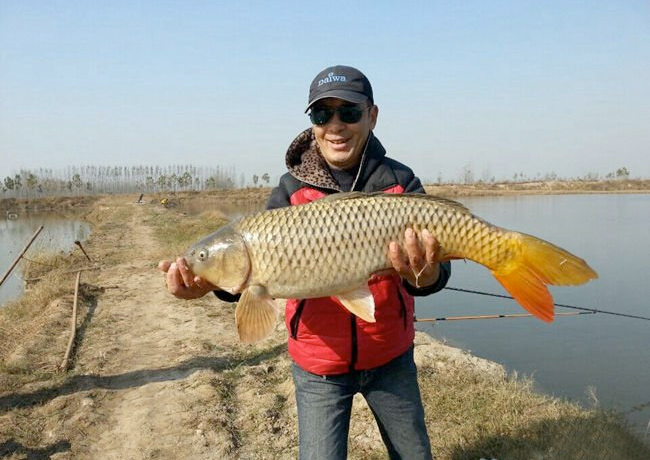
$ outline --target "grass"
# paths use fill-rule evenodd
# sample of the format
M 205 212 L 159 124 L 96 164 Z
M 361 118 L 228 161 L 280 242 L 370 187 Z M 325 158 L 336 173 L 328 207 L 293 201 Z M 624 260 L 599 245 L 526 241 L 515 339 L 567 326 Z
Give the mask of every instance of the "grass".
M 429 367 L 420 367 L 421 388 L 434 446 L 441 457 L 453 460 L 475 460 L 481 457 L 496 458 L 500 460 L 517 459 L 572 460 L 613 459 L 640 460 L 650 458 L 650 449 L 639 439 L 632 435 L 619 415 L 597 409 L 586 410 L 574 404 L 534 392 L 532 380 L 511 376 L 469 371 L 455 366 L 446 366 L 444 372 L 438 372 Z M 435 433 L 444 433 L 443 437 L 437 437 Z
M 0 387 L 7 389 L 15 388 L 30 382 L 45 380 L 56 376 L 59 361 L 63 356 L 67 342 L 67 333 L 69 329 L 74 289 L 74 273 L 69 273 L 77 267 L 88 265 L 79 254 L 49 253 L 43 253 L 30 257 L 29 262 L 22 262 L 25 279 L 36 278 L 19 299 L 10 302 L 2 309 L 0 317 Z M 84 284 L 80 291 L 80 313 L 84 314 L 84 307 L 90 302 L 92 294 L 89 285 Z
M 221 214 L 217 212 L 206 212 L 196 216 L 190 217 L 184 215 L 180 209 L 166 209 L 161 207 L 154 210 L 146 221 L 153 231 L 153 235 L 164 249 L 166 256 L 177 254 L 181 254 L 187 249 L 189 245 L 197 241 L 201 238 L 216 230 L 227 222 L 227 219 Z

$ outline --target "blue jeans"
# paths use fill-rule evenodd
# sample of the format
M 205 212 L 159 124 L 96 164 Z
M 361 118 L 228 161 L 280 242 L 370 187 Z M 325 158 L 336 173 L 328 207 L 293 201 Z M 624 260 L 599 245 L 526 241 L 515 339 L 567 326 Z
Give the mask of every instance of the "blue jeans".
M 391 460 L 432 460 L 432 456 L 417 379 L 412 347 L 409 351 L 380 367 L 364 371 L 354 371 L 343 375 L 319 376 L 305 371 L 293 363 L 293 376 L 296 392 L 299 428 L 299 460 L 345 460 L 347 456 L 348 435 L 353 398 L 358 391 L 364 396 L 374 415 Z

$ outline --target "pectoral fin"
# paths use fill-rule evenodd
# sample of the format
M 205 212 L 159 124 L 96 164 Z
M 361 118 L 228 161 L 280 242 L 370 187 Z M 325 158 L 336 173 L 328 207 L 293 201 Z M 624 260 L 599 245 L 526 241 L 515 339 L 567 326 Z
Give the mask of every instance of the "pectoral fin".
M 352 313 L 365 321 L 374 323 L 376 321 L 374 316 L 375 308 L 374 299 L 367 285 L 361 287 L 354 290 L 336 296 L 341 303 Z
M 235 311 L 236 323 L 240 339 L 243 343 L 253 343 L 262 340 L 272 333 L 277 323 L 279 313 L 279 309 L 273 298 L 268 295 L 265 288 L 261 286 L 251 286 L 243 291 Z

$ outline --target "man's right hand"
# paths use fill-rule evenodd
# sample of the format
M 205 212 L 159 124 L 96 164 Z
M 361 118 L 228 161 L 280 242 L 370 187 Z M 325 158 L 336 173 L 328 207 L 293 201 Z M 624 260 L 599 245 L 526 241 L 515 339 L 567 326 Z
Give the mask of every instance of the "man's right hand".
M 187 263 L 183 257 L 179 257 L 175 262 L 164 260 L 159 263 L 158 268 L 165 273 L 165 282 L 168 290 L 171 294 L 180 299 L 195 299 L 201 297 L 209 292 L 219 289 L 206 280 L 195 275 L 188 266 Z

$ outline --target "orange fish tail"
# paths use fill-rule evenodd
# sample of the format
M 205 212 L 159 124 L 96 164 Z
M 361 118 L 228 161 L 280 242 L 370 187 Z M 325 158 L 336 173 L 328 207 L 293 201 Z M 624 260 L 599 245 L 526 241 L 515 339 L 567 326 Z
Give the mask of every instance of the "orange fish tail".
M 499 268 L 492 270 L 493 275 L 503 286 L 524 308 L 537 317 L 550 323 L 554 317 L 554 310 L 553 299 L 546 285 L 578 285 L 598 277 L 596 272 L 588 266 L 584 260 L 552 244 L 529 235 L 512 232 L 512 237 L 510 241 L 514 250 L 514 256 Z

